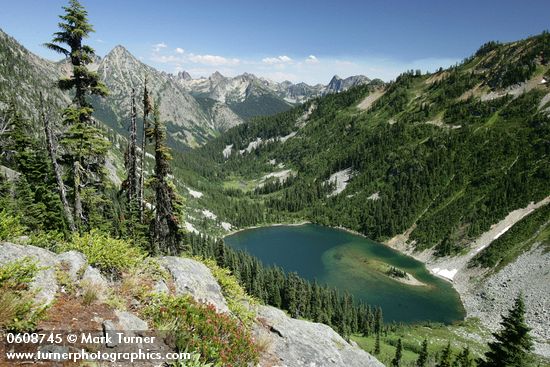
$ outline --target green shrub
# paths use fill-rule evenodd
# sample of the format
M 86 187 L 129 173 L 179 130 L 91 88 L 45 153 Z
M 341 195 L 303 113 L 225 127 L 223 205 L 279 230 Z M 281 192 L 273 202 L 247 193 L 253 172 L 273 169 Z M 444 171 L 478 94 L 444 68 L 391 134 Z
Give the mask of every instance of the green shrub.
M 0 241 L 4 241 L 9 240 L 22 235 L 25 231 L 25 227 L 21 223 L 19 218 L 11 215 L 5 210 L 1 210 L 0 213 Z
M 35 262 L 28 258 L 24 258 L 0 266 L 0 329 L 17 332 L 22 332 L 34 330 L 37 323 L 42 317 L 45 311 L 45 307 L 36 307 L 33 298 L 33 293 L 29 291 L 29 284 L 34 278 L 36 274 L 40 269 Z
M 257 301 L 246 293 L 239 283 L 237 279 L 231 274 L 230 270 L 221 267 L 216 264 L 215 260 L 198 258 L 196 259 L 202 262 L 209 268 L 219 284 L 222 288 L 222 292 L 228 304 L 228 307 L 237 318 L 247 326 L 251 325 L 255 318 L 255 312 L 252 311 L 253 307 L 257 304 Z
M 30 237 L 29 244 L 30 245 L 46 249 L 57 253 L 58 248 L 65 242 L 64 234 L 58 231 L 53 231 L 43 231 L 32 233 Z
M 99 269 L 103 272 L 112 275 L 119 275 L 124 271 L 130 270 L 141 264 L 145 256 L 144 251 L 131 245 L 127 242 L 122 240 L 112 238 L 107 234 L 94 230 L 90 232 L 80 235 L 76 235 L 68 242 L 60 245 L 58 250 L 63 252 L 73 250 L 81 252 L 87 257 L 89 264 Z
M 213 305 L 204 305 L 195 301 L 189 296 L 178 296 L 154 295 L 144 312 L 158 330 L 168 327 L 168 332 L 173 332 L 173 338 L 177 351 L 181 352 L 188 351 L 199 353 L 201 362 L 219 364 L 226 366 L 244 366 L 255 365 L 258 361 L 258 352 L 249 333 L 237 320 L 226 314 L 218 314 Z
M 37 266 L 37 262 L 28 257 L 26 257 L 5 264 L 0 267 L 0 287 L 12 289 L 23 290 L 28 289 L 28 285 L 34 278 L 39 270 L 42 270 Z

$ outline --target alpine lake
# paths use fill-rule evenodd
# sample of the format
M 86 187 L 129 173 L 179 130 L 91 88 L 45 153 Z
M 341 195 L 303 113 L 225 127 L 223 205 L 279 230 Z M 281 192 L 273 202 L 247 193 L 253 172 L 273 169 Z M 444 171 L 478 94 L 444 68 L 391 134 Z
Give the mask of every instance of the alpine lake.
M 449 282 L 430 274 L 423 263 L 383 245 L 358 235 L 343 230 L 312 224 L 302 225 L 280 225 L 243 230 L 224 238 L 225 243 L 237 250 L 243 250 L 258 258 L 266 265 L 276 265 L 288 272 L 295 272 L 302 277 L 337 289 L 341 292 L 347 291 L 358 300 L 382 307 L 384 320 L 407 323 L 426 321 L 438 322 L 448 324 L 464 318 L 465 312 L 458 294 Z

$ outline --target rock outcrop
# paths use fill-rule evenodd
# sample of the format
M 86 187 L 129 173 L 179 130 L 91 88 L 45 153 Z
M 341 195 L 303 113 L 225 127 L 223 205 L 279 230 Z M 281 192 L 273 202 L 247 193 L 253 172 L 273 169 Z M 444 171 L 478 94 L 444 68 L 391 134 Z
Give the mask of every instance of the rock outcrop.
M 255 310 L 257 314 L 253 327 L 253 333 L 257 342 L 267 345 L 261 356 L 260 366 L 312 367 L 331 366 L 337 367 L 382 366 L 375 358 L 355 345 L 351 345 L 327 325 L 289 318 L 283 311 L 269 306 L 258 306 Z M 55 271 L 58 266 L 65 271 L 72 280 L 81 284 L 91 283 L 97 286 L 98 299 L 105 299 L 112 284 L 95 268 L 89 266 L 84 255 L 75 251 L 58 254 L 38 247 L 8 243 L 0 243 L 0 265 L 27 257 L 35 259 L 41 269 L 30 286 L 38 291 L 35 299 L 43 306 L 47 306 L 55 299 L 58 287 Z M 221 312 L 230 312 L 220 286 L 208 268 L 200 262 L 191 259 L 169 256 L 159 258 L 161 265 L 171 274 L 176 294 L 189 294 L 198 301 L 212 304 Z M 100 324 L 104 336 L 123 331 L 126 336 L 141 335 L 151 332 L 147 323 L 130 311 L 113 310 L 91 320 Z M 164 281 L 160 281 L 152 288 L 163 293 L 169 293 L 170 289 Z M 155 344 L 155 350 L 169 351 L 168 346 L 162 342 Z M 125 351 L 124 346 L 113 343 L 106 345 L 116 351 Z
M 306 366 L 310 367 L 339 366 L 346 367 L 385 366 L 375 358 L 363 350 L 348 343 L 330 327 L 323 324 L 290 318 L 282 311 L 276 308 L 268 306 L 259 306 L 257 316 L 257 322 L 254 327 L 254 332 L 257 339 L 267 344 L 267 352 L 261 357 L 267 365 L 293 367 Z
M 221 288 L 208 268 L 203 264 L 195 260 L 171 256 L 160 258 L 161 264 L 169 271 L 174 281 L 177 295 L 184 294 L 189 294 L 198 301 L 213 304 L 219 312 L 229 312 L 226 301 L 222 294 Z
M 31 291 L 35 291 L 35 299 L 38 305 L 48 306 L 54 299 L 58 289 L 55 273 L 55 267 L 58 263 L 57 255 L 50 251 L 38 247 L 23 245 L 19 245 L 11 243 L 0 243 L 0 265 L 19 260 L 27 257 L 37 262 L 40 268 L 30 286 Z

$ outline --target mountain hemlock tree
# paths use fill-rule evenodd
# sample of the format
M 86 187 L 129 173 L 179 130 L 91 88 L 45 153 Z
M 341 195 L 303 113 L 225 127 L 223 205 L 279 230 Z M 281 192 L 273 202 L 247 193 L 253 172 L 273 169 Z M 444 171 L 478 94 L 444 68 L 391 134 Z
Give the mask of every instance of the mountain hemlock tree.
M 88 37 L 94 30 L 88 21 L 87 12 L 77 0 L 69 0 L 69 6 L 63 7 L 65 14 L 59 16 L 62 21 L 58 24 L 61 30 L 53 34 L 52 43 L 45 43 L 46 47 L 69 58 L 72 66 L 72 75 L 68 78 L 59 79 L 58 87 L 63 90 L 74 90 L 73 104 L 65 109 L 63 113 L 65 124 L 69 126 L 62 141 L 72 162 L 74 209 L 74 219 L 76 227 L 80 228 L 82 222 L 85 218 L 82 204 L 81 191 L 82 187 L 92 180 L 97 181 L 100 176 L 104 158 L 108 145 L 104 139 L 101 130 L 94 126 L 92 118 L 93 109 L 86 97 L 90 95 L 106 96 L 108 92 L 107 87 L 100 81 L 97 73 L 88 70 L 87 65 L 93 62 L 94 50 L 89 46 L 83 44 L 83 39 Z M 82 177 L 85 172 L 94 172 L 96 177 Z
M 154 140 L 155 146 L 155 174 L 151 182 L 151 185 L 155 192 L 155 219 L 153 224 L 152 253 L 178 254 L 181 239 L 181 232 L 179 226 L 179 220 L 177 216 L 178 197 L 174 186 L 168 180 L 170 169 L 169 161 L 171 160 L 169 149 L 166 145 L 166 131 L 161 121 L 157 102 L 154 106 L 153 111 L 154 119 L 152 128 L 148 129 L 147 135 Z
M 144 195 L 145 169 L 146 147 L 146 132 L 149 127 L 147 118 L 152 110 L 152 103 L 148 92 L 147 85 L 147 78 L 145 78 L 144 86 L 143 101 L 143 119 L 141 147 L 140 171 L 139 184 L 138 199 L 140 220 L 143 224 L 144 218 Z
M 397 343 L 395 355 L 391 362 L 391 366 L 394 367 L 399 367 L 401 362 L 402 354 L 402 343 L 401 338 L 399 338 Z
M 501 325 L 504 328 L 498 332 L 492 333 L 496 341 L 488 343 L 489 349 L 485 354 L 485 359 L 478 360 L 478 366 L 483 367 L 503 367 L 512 366 L 517 367 L 530 366 L 532 362 L 532 357 L 530 352 L 533 346 L 532 338 L 529 334 L 530 329 L 525 321 L 525 307 L 522 295 L 521 294 L 515 299 L 513 307 L 509 311 L 507 315 L 502 317 Z
M 428 342 L 425 338 L 422 344 L 422 348 L 415 365 L 417 367 L 425 367 L 427 363 L 428 357 Z

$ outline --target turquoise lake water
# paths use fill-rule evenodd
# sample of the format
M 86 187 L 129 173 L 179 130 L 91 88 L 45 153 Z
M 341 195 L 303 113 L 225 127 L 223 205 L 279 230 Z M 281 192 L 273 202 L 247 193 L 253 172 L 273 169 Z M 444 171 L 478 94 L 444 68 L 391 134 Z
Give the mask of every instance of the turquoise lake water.
M 233 248 L 244 250 L 260 259 L 266 265 L 277 265 L 290 272 L 294 271 L 304 278 L 317 281 L 350 293 L 357 299 L 382 307 L 385 321 L 407 322 L 430 321 L 448 323 L 463 319 L 465 314 L 458 294 L 449 282 L 431 275 L 422 263 L 383 245 L 342 230 L 311 224 L 296 226 L 274 226 L 245 230 L 224 238 L 225 242 Z M 426 285 L 420 286 L 406 285 L 386 275 L 384 270 L 389 266 L 394 266 L 409 273 Z

